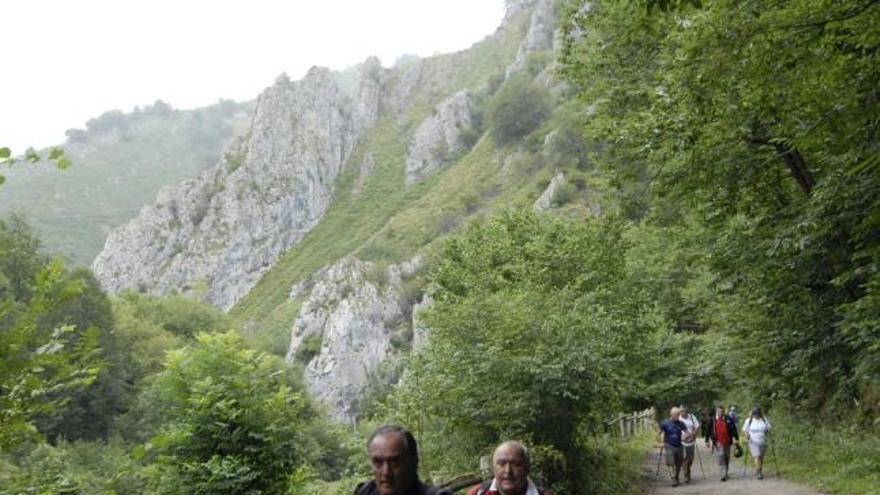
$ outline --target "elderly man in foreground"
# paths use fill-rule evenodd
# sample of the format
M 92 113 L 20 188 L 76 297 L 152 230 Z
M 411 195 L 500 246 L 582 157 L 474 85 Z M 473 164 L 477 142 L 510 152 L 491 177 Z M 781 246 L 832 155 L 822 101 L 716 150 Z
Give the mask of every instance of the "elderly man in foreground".
M 422 483 L 418 475 L 418 467 L 419 459 L 417 443 L 411 433 L 402 427 L 394 426 L 383 426 L 375 431 L 368 440 L 367 447 L 373 474 L 373 480 L 361 483 L 355 490 L 355 495 L 452 495 L 450 491 Z
M 538 487 L 529 477 L 531 466 L 531 460 L 527 448 L 521 443 L 514 441 L 506 441 L 497 447 L 494 453 L 492 462 L 493 470 L 493 478 L 473 487 L 467 495 L 552 495 L 551 491 Z

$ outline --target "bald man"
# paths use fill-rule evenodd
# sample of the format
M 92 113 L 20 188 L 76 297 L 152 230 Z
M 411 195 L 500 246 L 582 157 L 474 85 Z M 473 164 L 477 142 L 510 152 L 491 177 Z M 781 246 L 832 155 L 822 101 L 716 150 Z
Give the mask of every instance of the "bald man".
M 494 453 L 492 462 L 493 470 L 493 478 L 473 487 L 467 495 L 554 495 L 550 491 L 537 486 L 529 477 L 531 462 L 527 448 L 521 443 L 514 441 L 506 441 L 497 447 Z
M 355 495 L 453 495 L 449 490 L 436 487 L 422 483 L 418 475 L 418 466 L 419 460 L 417 443 L 410 432 L 400 426 L 383 426 L 374 431 L 367 443 L 367 448 L 373 474 L 373 480 L 359 484 L 355 490 Z

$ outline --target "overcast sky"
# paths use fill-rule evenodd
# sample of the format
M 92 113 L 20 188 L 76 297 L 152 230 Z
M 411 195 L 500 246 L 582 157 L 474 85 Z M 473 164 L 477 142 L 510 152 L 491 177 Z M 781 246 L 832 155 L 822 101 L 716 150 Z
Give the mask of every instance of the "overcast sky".
M 87 120 L 114 108 L 127 112 L 160 99 L 181 110 L 213 104 L 219 99 L 252 100 L 282 72 L 297 80 L 314 64 L 340 70 L 376 54 L 387 67 L 404 52 L 424 56 L 464 49 L 494 31 L 503 18 L 504 0 L 149 0 L 14 0 L 4 3 L 0 66 L 0 146 L 9 146 L 16 155 L 29 146 L 41 147 L 62 143 L 68 128 L 84 128 Z

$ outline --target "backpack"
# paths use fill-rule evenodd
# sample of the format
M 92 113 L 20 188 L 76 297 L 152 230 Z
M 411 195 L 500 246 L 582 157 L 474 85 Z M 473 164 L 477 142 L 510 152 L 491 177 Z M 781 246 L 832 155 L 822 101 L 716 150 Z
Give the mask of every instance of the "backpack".
M 753 418 L 751 417 L 750 416 L 745 425 L 745 429 L 747 432 L 750 428 L 751 423 Z M 769 419 L 765 416 L 761 418 L 768 427 L 767 429 L 769 430 L 769 424 L 770 426 Z

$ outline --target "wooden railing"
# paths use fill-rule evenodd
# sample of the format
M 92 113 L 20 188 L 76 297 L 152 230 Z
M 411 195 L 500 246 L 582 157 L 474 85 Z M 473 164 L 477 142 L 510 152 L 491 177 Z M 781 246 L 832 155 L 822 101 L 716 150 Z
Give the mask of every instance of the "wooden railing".
M 642 411 L 626 414 L 622 414 L 616 418 L 606 422 L 607 429 L 613 433 L 618 434 L 622 437 L 631 436 L 638 432 L 648 430 L 654 431 L 656 423 L 656 412 L 653 407 Z

